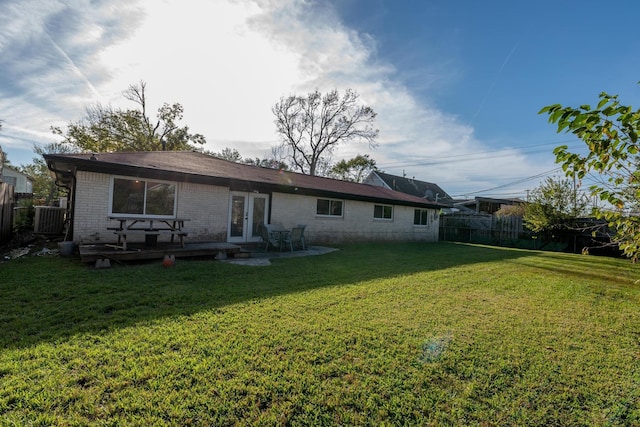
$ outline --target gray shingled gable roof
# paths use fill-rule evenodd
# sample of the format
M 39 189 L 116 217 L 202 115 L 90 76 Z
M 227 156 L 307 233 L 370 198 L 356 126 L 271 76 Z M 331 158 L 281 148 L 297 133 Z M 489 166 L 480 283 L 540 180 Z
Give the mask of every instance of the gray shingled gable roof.
M 430 201 L 435 201 L 437 196 L 438 202 L 446 204 L 450 206 L 453 202 L 453 200 L 441 187 L 436 184 L 405 177 L 397 176 L 378 171 L 373 172 L 378 175 L 390 189 L 426 199 Z
M 418 197 L 380 187 L 325 178 L 237 163 L 221 159 L 198 152 L 180 151 L 176 152 L 124 152 L 92 154 L 88 153 L 74 154 L 49 154 L 43 155 L 50 169 L 55 173 L 58 183 L 69 186 L 76 170 L 80 170 L 110 174 L 226 186 L 232 190 L 243 191 L 273 191 L 296 194 L 314 195 L 438 209 L 444 206 Z

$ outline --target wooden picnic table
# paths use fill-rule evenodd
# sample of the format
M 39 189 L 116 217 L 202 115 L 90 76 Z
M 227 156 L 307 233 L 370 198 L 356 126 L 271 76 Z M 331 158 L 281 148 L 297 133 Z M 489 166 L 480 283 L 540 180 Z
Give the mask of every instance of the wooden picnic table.
M 117 247 L 126 250 L 127 248 L 127 236 L 136 235 L 144 235 L 146 240 L 148 236 L 155 239 L 162 233 L 171 233 L 171 243 L 173 243 L 175 235 L 179 237 L 181 246 L 184 247 L 184 237 L 188 234 L 183 228 L 185 222 L 190 220 L 185 218 L 163 218 L 140 216 L 109 216 L 109 220 L 118 221 L 119 225 L 116 227 L 109 227 L 106 229 L 113 230 L 118 237 L 118 242 Z

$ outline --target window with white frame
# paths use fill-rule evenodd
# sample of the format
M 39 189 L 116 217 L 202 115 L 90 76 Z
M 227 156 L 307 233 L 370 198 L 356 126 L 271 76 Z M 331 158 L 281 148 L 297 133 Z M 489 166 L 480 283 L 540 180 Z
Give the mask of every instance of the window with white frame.
M 176 184 L 172 183 L 150 180 L 119 178 L 113 177 L 112 182 L 111 214 L 118 215 L 124 215 L 167 216 L 175 216 L 176 200 Z
M 316 214 L 320 216 L 328 216 L 341 217 L 343 214 L 343 201 L 339 200 L 327 199 L 317 199 L 317 209 Z
M 431 221 L 431 219 L 430 210 L 426 209 L 415 209 L 414 214 L 414 225 L 418 225 L 425 226 L 430 225 Z
M 374 219 L 378 219 L 391 220 L 393 217 L 393 206 L 389 205 L 374 205 Z

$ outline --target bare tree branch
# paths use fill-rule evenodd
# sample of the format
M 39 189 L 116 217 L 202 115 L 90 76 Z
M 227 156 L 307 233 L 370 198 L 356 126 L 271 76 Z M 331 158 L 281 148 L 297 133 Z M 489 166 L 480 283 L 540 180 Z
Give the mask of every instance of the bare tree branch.
M 291 95 L 282 99 L 271 109 L 275 116 L 277 130 L 288 149 L 293 167 L 303 173 L 316 175 L 320 164 L 327 163 L 327 159 L 340 144 L 352 141 L 367 141 L 372 148 L 377 147 L 378 130 L 373 128 L 373 124 L 376 114 L 371 107 L 360 105 L 358 101 L 359 95 L 354 91 L 348 88 L 341 98 L 338 91 L 334 90 L 324 95 L 317 91 L 301 96 Z

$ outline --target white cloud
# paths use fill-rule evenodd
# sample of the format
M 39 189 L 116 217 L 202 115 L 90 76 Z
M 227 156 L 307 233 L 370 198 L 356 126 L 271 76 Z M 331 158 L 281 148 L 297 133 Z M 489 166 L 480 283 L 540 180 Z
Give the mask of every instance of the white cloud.
M 291 84 L 300 79 L 295 55 L 271 43 L 263 35 L 251 30 L 246 24 L 247 18 L 262 12 L 255 4 L 243 2 L 204 4 L 200 2 L 166 2 L 149 4 L 147 17 L 133 39 L 111 47 L 101 55 L 101 61 L 108 64 L 118 64 L 113 70 L 113 80 L 101 90 L 116 103 L 122 90 L 141 79 L 146 81 L 150 104 L 157 106 L 164 102 L 180 102 L 185 108 L 185 121 L 192 131 L 205 134 L 209 141 L 268 141 L 272 145 L 276 139 L 270 109 L 279 96 L 291 90 Z M 225 146 L 211 145 L 211 149 L 218 151 Z M 237 147 L 244 156 L 258 153 L 245 153 L 242 147 Z
M 418 165 L 446 156 L 486 151 L 487 147 L 475 138 L 473 128 L 459 122 L 455 116 L 441 111 L 427 99 L 417 99 L 398 78 L 398 70 L 377 58 L 375 40 L 343 25 L 333 11 L 304 0 L 219 0 L 211 2 L 192 0 L 143 0 L 139 2 L 91 2 L 84 0 L 70 2 L 26 1 L 2 3 L 0 9 L 0 62 L 0 77 L 12 79 L 0 88 L 0 118 L 5 120 L 1 137 L 47 142 L 53 138 L 48 132 L 50 124 L 62 125 L 81 118 L 87 105 L 97 101 L 123 107 L 129 106 L 121 93 L 131 84 L 146 80 L 149 107 L 152 113 L 164 102 L 180 102 L 185 108 L 184 122 L 194 132 L 205 134 L 209 142 L 207 149 L 218 151 L 227 146 L 238 149 L 243 156 L 264 157 L 277 142 L 271 107 L 282 96 L 310 91 L 353 88 L 378 113 L 377 126 L 380 130 L 380 148 L 370 152 L 367 145 L 346 145 L 336 154 L 349 157 L 366 152 L 390 173 L 403 173 L 443 184 L 457 182 L 474 189 L 493 183 L 480 181 L 479 177 L 489 175 L 494 179 L 531 175 L 540 172 L 540 165 L 528 165 L 525 156 L 516 151 L 496 168 L 494 159 L 479 156 L 473 161 L 425 166 Z M 25 142 L 2 143 L 11 147 Z M 28 136 L 23 129 L 33 129 Z
M 527 162 L 526 156 L 514 150 L 498 160 L 487 155 L 479 155 L 462 163 L 450 163 L 434 164 L 436 159 L 447 156 L 488 151 L 488 147 L 475 138 L 473 128 L 459 122 L 455 116 L 441 111 L 427 99 L 418 100 L 398 78 L 398 71 L 390 64 L 377 60 L 375 41 L 369 35 L 361 34 L 343 26 L 330 10 L 309 12 L 307 3 L 291 1 L 275 3 L 270 12 L 251 18 L 252 28 L 260 31 L 279 45 L 287 48 L 299 58 L 299 66 L 304 77 L 295 87 L 297 91 L 322 90 L 353 88 L 360 94 L 363 102 L 373 107 L 378 114 L 377 125 L 380 129 L 379 148 L 371 152 L 366 145 L 352 144 L 341 148 L 335 155 L 348 158 L 360 153 L 367 153 L 388 172 L 398 174 L 407 173 L 421 179 L 439 182 L 457 182 L 456 186 L 477 189 L 493 185 L 493 180 L 504 180 L 536 174 L 540 171 L 540 165 Z M 419 163 L 433 163 L 425 168 Z M 490 177 L 485 181 L 480 180 L 479 176 Z

